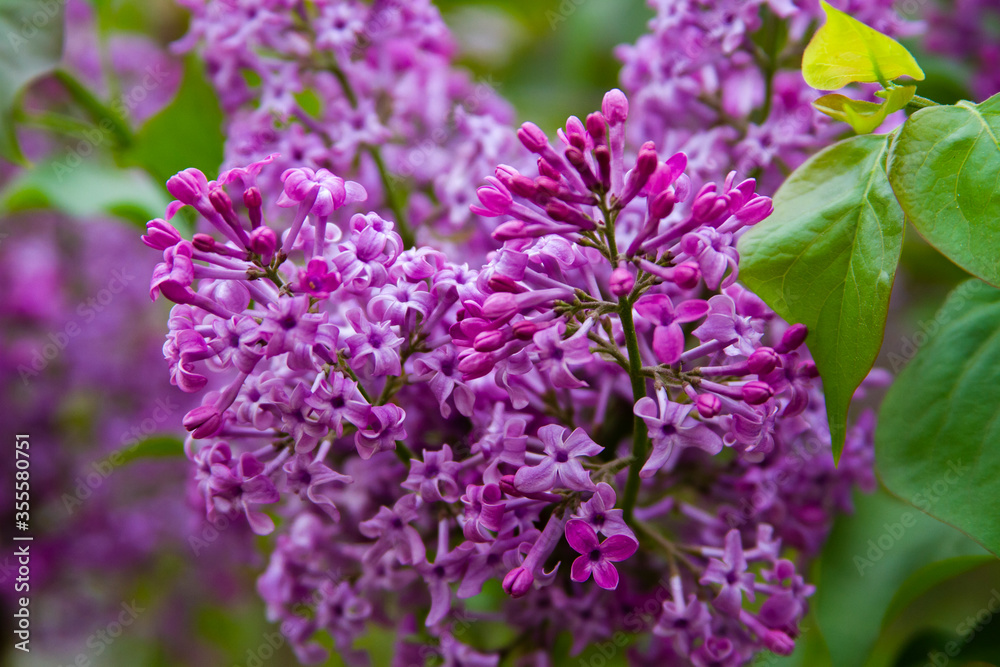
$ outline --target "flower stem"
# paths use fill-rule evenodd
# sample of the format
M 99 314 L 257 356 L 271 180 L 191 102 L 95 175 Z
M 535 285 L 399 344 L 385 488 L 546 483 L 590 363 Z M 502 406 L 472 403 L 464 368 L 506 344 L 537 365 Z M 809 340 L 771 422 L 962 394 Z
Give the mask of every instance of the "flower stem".
M 410 248 L 415 246 L 414 234 L 406 220 L 404 208 L 398 197 L 398 189 L 393 186 L 392 179 L 390 175 L 378 148 L 374 146 L 365 146 L 372 157 L 379 172 L 384 189 L 387 202 L 394 215 L 397 229 L 405 247 Z
M 623 506 L 625 520 L 631 523 L 640 483 L 639 472 L 646 461 L 648 453 L 648 442 L 645 423 L 637 414 L 633 419 L 633 443 L 632 452 L 633 460 L 629 467 Z M 629 361 L 629 372 L 633 395 L 633 403 L 637 402 L 646 395 L 645 380 L 642 373 L 642 364 L 632 312 L 632 303 L 626 295 L 620 298 L 620 316 L 625 338 Z
M 642 361 L 632 311 L 633 301 L 628 294 L 619 297 L 618 311 L 626 342 L 628 361 L 628 369 L 633 395 L 633 403 L 637 402 L 646 395 L 645 379 L 642 370 Z M 623 506 L 624 519 L 631 524 L 640 483 L 639 472 L 646 460 L 648 453 L 648 441 L 645 423 L 639 416 L 633 416 L 633 436 L 632 461 L 629 467 Z M 608 211 L 607 207 L 602 203 L 601 207 L 605 220 L 605 234 L 612 266 L 617 266 L 618 254 L 615 236 L 615 227 L 616 213 Z

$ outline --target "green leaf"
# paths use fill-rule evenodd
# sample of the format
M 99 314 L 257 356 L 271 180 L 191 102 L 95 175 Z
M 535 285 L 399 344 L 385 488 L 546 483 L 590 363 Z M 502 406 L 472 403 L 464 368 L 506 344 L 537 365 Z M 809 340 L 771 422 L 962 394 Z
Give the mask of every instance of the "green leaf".
M 933 321 L 938 330 L 900 374 L 884 400 L 876 434 L 877 465 L 887 487 L 919 509 L 963 531 L 993 553 L 1000 555 L 1000 291 L 974 279 L 956 287 Z
M 12 213 L 26 210 L 54 208 L 70 215 L 84 218 L 110 214 L 134 222 L 143 229 L 149 219 L 161 216 L 169 200 L 161 188 L 157 187 L 146 173 L 139 170 L 121 170 L 82 161 L 77 154 L 71 153 L 26 171 L 0 193 L 0 213 Z
M 892 147 L 888 166 L 890 181 L 901 205 L 921 235 L 948 258 L 971 273 L 994 285 L 1000 285 L 1000 138 L 1000 94 L 978 105 L 966 101 L 954 106 L 936 106 L 917 111 L 902 128 Z
M 158 458 L 178 458 L 184 456 L 184 448 L 183 441 L 174 435 L 154 435 L 131 446 L 119 450 L 111 455 L 115 460 L 115 465 L 120 466 L 139 460 Z
M 996 559 L 989 555 L 968 555 L 935 562 L 927 565 L 913 573 L 898 589 L 886 611 L 883 620 L 883 627 L 889 624 L 896 618 L 912 603 L 930 590 L 947 581 L 976 568 L 989 563 L 995 563 Z
M 834 667 L 859 667 L 865 664 L 880 635 L 884 622 L 900 589 L 913 574 L 930 563 L 962 556 L 984 554 L 981 547 L 951 528 L 933 520 L 881 490 L 873 495 L 857 494 L 855 514 L 839 516 L 811 580 L 817 590 L 810 603 L 830 653 Z
M 14 117 L 22 91 L 31 81 L 53 69 L 61 58 L 63 43 L 63 23 L 64 3 L 23 0 L 0 0 L 0 155 L 13 162 L 27 163 L 17 142 Z
M 848 409 L 853 393 L 871 369 L 881 345 L 892 284 L 902 245 L 904 218 L 890 188 L 885 174 L 886 136 L 865 135 L 843 141 L 819 153 L 794 172 L 776 194 L 774 214 L 748 231 L 740 240 L 741 280 L 787 321 L 804 323 L 810 330 L 808 344 L 822 376 L 835 460 L 843 447 Z
M 807 84 L 816 89 L 825 90 L 836 90 L 855 82 L 882 83 L 884 87 L 888 82 L 901 76 L 908 76 L 916 80 L 924 80 L 923 72 L 911 54 L 895 40 L 869 27 L 823 1 L 822 5 L 827 17 L 826 23 L 817 31 L 804 52 L 802 64 L 803 75 Z
M 216 174 L 223 160 L 224 137 L 222 129 L 224 119 L 215 91 L 205 78 L 202 64 L 193 56 L 186 58 L 184 78 L 175 99 L 142 127 L 136 137 L 132 148 L 125 155 L 127 162 L 143 167 L 161 183 L 185 168 L 194 167 L 203 171 L 211 178 Z
M 885 120 L 889 114 L 894 113 L 905 107 L 913 97 L 916 90 L 916 86 L 903 86 L 884 91 L 887 101 L 881 104 L 861 100 L 857 100 L 838 94 L 829 94 L 821 97 L 813 102 L 813 106 L 821 112 L 835 119 L 850 124 L 857 134 L 869 134 L 879 127 Z

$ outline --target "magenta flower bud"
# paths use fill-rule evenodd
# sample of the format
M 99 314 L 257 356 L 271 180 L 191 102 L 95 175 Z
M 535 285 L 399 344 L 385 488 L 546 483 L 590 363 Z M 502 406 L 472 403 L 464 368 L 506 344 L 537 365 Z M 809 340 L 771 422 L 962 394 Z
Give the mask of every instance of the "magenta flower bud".
M 202 233 L 197 233 L 192 238 L 192 244 L 195 249 L 204 252 L 212 252 L 215 250 L 216 240 L 210 235 Z
M 747 367 L 751 373 L 758 375 L 764 375 L 771 372 L 778 366 L 780 359 L 777 353 L 771 348 L 765 346 L 754 351 L 747 360 Z
M 511 328 L 514 338 L 521 340 L 531 340 L 536 333 L 541 330 L 541 327 L 535 323 L 527 320 L 523 320 L 513 324 Z
M 579 174 L 583 180 L 586 187 L 591 190 L 597 190 L 600 186 L 600 182 L 594 174 L 586 160 L 582 151 L 572 147 L 566 149 L 565 153 L 565 157 Z
M 206 194 L 208 183 L 204 174 L 196 168 L 188 168 L 169 178 L 166 186 L 171 195 L 185 204 L 193 205 L 197 202 Z
M 498 485 L 503 493 L 513 497 L 521 497 L 524 495 L 519 491 L 517 489 L 515 483 L 515 475 L 503 475 L 498 482 Z
M 672 275 L 673 281 L 676 285 L 682 289 L 692 289 L 696 287 L 701 277 L 701 273 L 697 264 L 691 263 L 685 263 L 675 267 Z
M 262 197 L 258 188 L 255 186 L 246 190 L 243 197 L 245 206 L 247 207 L 252 228 L 255 229 L 261 225 L 262 221 L 261 207 L 262 205 Z
M 545 133 L 536 125 L 530 122 L 525 122 L 517 132 L 517 137 L 528 150 L 534 153 L 542 153 L 548 146 L 548 139 Z
M 249 188 L 244 192 L 243 199 L 245 206 L 249 208 L 258 208 L 262 206 L 262 197 L 259 188 L 254 186 Z
M 594 150 L 594 158 L 598 165 L 599 175 L 603 186 L 606 189 L 610 187 L 611 159 L 610 151 L 607 146 L 602 145 Z
M 494 330 L 488 330 L 482 332 L 475 337 L 473 345 L 474 349 L 478 352 L 491 352 L 500 348 L 507 342 L 508 336 L 504 331 Z
M 223 424 L 223 419 L 216 407 L 208 405 L 204 405 L 193 409 L 187 413 L 183 419 L 183 424 L 186 430 L 192 432 L 193 437 L 197 439 L 207 438 L 219 432 Z
M 586 119 L 586 128 L 592 139 L 595 147 L 604 145 L 606 141 L 607 129 L 607 119 L 599 112 L 595 112 L 588 115 Z
M 741 390 L 744 401 L 751 405 L 759 405 L 765 403 L 773 397 L 773 390 L 766 382 L 758 381 L 752 381 L 742 386 Z
M 746 226 L 751 226 L 760 222 L 769 216 L 773 211 L 773 205 L 772 201 L 769 197 L 759 196 L 754 199 L 735 213 L 736 218 Z
M 520 238 L 527 236 L 528 225 L 524 221 L 518 220 L 510 220 L 498 226 L 492 233 L 493 238 L 499 242 L 503 242 Z
M 667 217 L 672 211 L 676 202 L 674 193 L 671 187 L 658 193 L 653 197 L 648 200 L 648 212 L 650 218 L 657 220 Z
M 695 401 L 696 408 L 701 416 L 707 419 L 716 417 L 721 411 L 722 406 L 721 399 L 717 396 L 713 394 L 700 394 Z
M 697 196 L 692 206 L 692 217 L 698 220 L 706 221 L 713 220 L 719 216 L 728 206 L 728 201 L 709 188 L 712 184 L 708 184 Z
M 808 334 L 808 329 L 805 325 L 796 323 L 790 326 L 783 334 L 781 340 L 774 348 L 779 354 L 785 354 L 796 349 L 804 343 Z
M 505 184 L 510 189 L 512 193 L 529 200 L 534 198 L 537 194 L 537 187 L 533 179 L 519 174 L 510 179 L 510 182 Z
M 617 202 L 617 206 L 625 206 L 636 196 L 647 183 L 657 167 L 658 161 L 654 142 L 648 141 L 640 148 L 635 167 L 629 172 L 624 189 Z
M 504 578 L 502 584 L 503 590 L 509 595 L 514 598 L 522 597 L 530 590 L 533 584 L 534 580 L 532 573 L 523 567 L 517 567 L 509 572 Z
M 457 365 L 457 369 L 462 373 L 466 379 L 472 379 L 484 376 L 492 370 L 495 364 L 494 360 L 491 354 L 487 352 L 474 352 L 463 357 Z
M 491 320 L 507 320 L 519 311 L 518 302 L 512 294 L 505 292 L 491 294 L 483 304 L 482 312 L 484 317 Z
M 618 267 L 612 271 L 609 283 L 612 294 L 619 297 L 626 295 L 632 290 L 635 284 L 635 278 L 626 267 Z
M 177 230 L 165 220 L 157 218 L 148 222 L 146 226 L 148 232 L 140 238 L 144 244 L 151 248 L 162 251 L 177 244 L 182 238 Z
M 546 204 L 545 209 L 547 214 L 554 220 L 565 222 L 575 225 L 585 230 L 589 230 L 594 228 L 594 222 L 582 212 L 560 200 L 552 200 Z
M 602 103 L 602 112 L 609 124 L 613 126 L 621 124 L 627 119 L 629 108 L 628 101 L 624 93 L 619 89 L 615 88 L 605 94 Z
M 525 291 L 525 288 L 518 284 L 515 280 L 508 276 L 497 274 L 493 274 L 488 281 L 488 286 L 491 291 L 496 292 L 500 292 L 519 293 Z
M 266 258 L 272 257 L 278 245 L 278 238 L 274 230 L 269 227 L 258 227 L 251 232 L 250 237 L 250 247 L 252 251 Z
M 477 189 L 477 194 L 479 199 L 482 204 L 482 209 L 488 213 L 480 213 L 480 215 L 489 215 L 492 217 L 506 214 L 509 210 L 512 203 L 512 199 L 510 195 L 493 186 L 483 186 Z
M 552 196 L 556 195 L 560 190 L 560 184 L 558 181 L 558 173 L 555 177 L 545 176 L 540 176 L 535 179 L 535 184 L 538 190 L 547 195 Z
M 582 151 L 586 149 L 586 130 L 582 121 L 577 116 L 571 116 L 567 121 L 565 134 L 570 146 Z
M 222 215 L 228 220 L 230 216 L 235 216 L 235 212 L 230 198 L 226 192 L 220 188 L 215 188 L 210 191 L 208 197 L 209 201 L 215 210 Z
M 562 175 L 558 169 L 547 160 L 544 158 L 539 158 L 537 162 L 538 169 L 540 174 L 555 181 L 559 181 Z

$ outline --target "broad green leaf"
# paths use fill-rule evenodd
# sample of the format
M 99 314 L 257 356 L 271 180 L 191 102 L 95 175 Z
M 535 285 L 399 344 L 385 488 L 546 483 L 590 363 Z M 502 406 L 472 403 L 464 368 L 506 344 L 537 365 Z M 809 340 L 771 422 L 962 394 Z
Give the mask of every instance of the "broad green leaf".
M 919 509 L 961 530 L 995 554 L 1000 554 L 1000 290 L 973 279 L 955 289 L 934 320 L 937 330 L 900 374 L 883 402 L 876 437 L 877 466 L 887 487 Z
M 835 119 L 849 124 L 859 134 L 869 134 L 882 125 L 888 115 L 896 112 L 905 107 L 913 97 L 916 90 L 916 86 L 902 86 L 885 91 L 887 101 L 881 104 L 861 100 L 857 100 L 838 94 L 829 94 L 821 97 L 813 102 L 813 106 L 821 112 Z
M 966 101 L 954 106 L 936 106 L 919 110 L 904 124 L 892 146 L 888 167 L 891 184 L 906 214 L 923 237 L 952 261 L 976 276 L 994 285 L 1000 285 L 1000 138 L 1000 94 L 978 105 Z
M 802 64 L 803 75 L 807 84 L 816 89 L 825 90 L 837 90 L 853 82 L 886 83 L 901 76 L 908 76 L 916 80 L 924 80 L 923 72 L 911 54 L 898 42 L 884 35 L 831 6 L 824 1 L 822 5 L 827 17 L 826 23 L 817 31 L 804 52 Z
M 161 183 L 165 183 L 169 177 L 186 168 L 193 167 L 200 169 L 213 179 L 223 160 L 224 135 L 222 131 L 223 117 L 215 91 L 205 78 L 202 65 L 195 57 L 188 57 L 185 62 L 184 78 L 175 99 L 142 127 L 136 137 L 132 148 L 125 156 L 129 162 L 145 168 Z
M 983 554 L 963 556 L 935 562 L 927 565 L 912 574 L 899 588 L 885 613 L 883 620 L 883 627 L 889 624 L 897 617 L 913 602 L 921 596 L 944 582 L 983 565 L 997 562 L 993 556 Z
M 857 494 L 855 514 L 838 517 L 812 578 L 817 590 L 810 603 L 830 653 L 833 667 L 860 667 L 864 665 L 880 636 L 884 622 L 900 589 L 915 573 L 931 563 L 968 555 L 984 555 L 982 548 L 957 531 L 930 518 L 880 489 L 872 495 Z
M 822 376 L 835 460 L 839 457 L 845 438 L 847 414 L 853 392 L 870 371 L 881 345 L 891 287 L 902 246 L 904 219 L 885 174 L 886 136 L 865 135 L 843 141 L 814 156 L 790 176 L 774 197 L 775 212 L 744 235 L 739 244 L 741 259 L 740 278 L 784 319 L 809 326 L 808 345 Z
M 26 162 L 17 142 L 14 120 L 14 114 L 22 91 L 31 81 L 53 69 L 61 58 L 63 43 L 63 24 L 64 2 L 42 2 L 38 0 L 0 0 L 0 156 L 15 162 Z
M 160 216 L 169 200 L 161 188 L 151 181 L 147 174 L 139 170 L 122 170 L 85 162 L 75 153 L 68 154 L 25 171 L 0 194 L 0 214 L 36 209 L 54 208 L 73 216 L 90 217 L 110 214 L 134 222 L 143 228 L 147 220 Z

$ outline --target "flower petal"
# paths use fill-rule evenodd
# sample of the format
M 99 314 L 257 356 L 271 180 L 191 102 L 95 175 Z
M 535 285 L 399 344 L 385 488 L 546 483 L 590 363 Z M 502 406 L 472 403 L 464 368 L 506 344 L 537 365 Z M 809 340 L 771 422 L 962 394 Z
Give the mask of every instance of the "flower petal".
M 585 521 L 577 519 L 572 519 L 565 525 L 565 532 L 566 538 L 571 547 L 579 553 L 586 555 L 600 546 L 596 533 L 592 527 Z
M 601 546 L 602 557 L 609 561 L 616 562 L 622 561 L 632 556 L 636 551 L 638 547 L 638 542 L 633 538 L 623 535 L 615 535 L 608 538 Z

